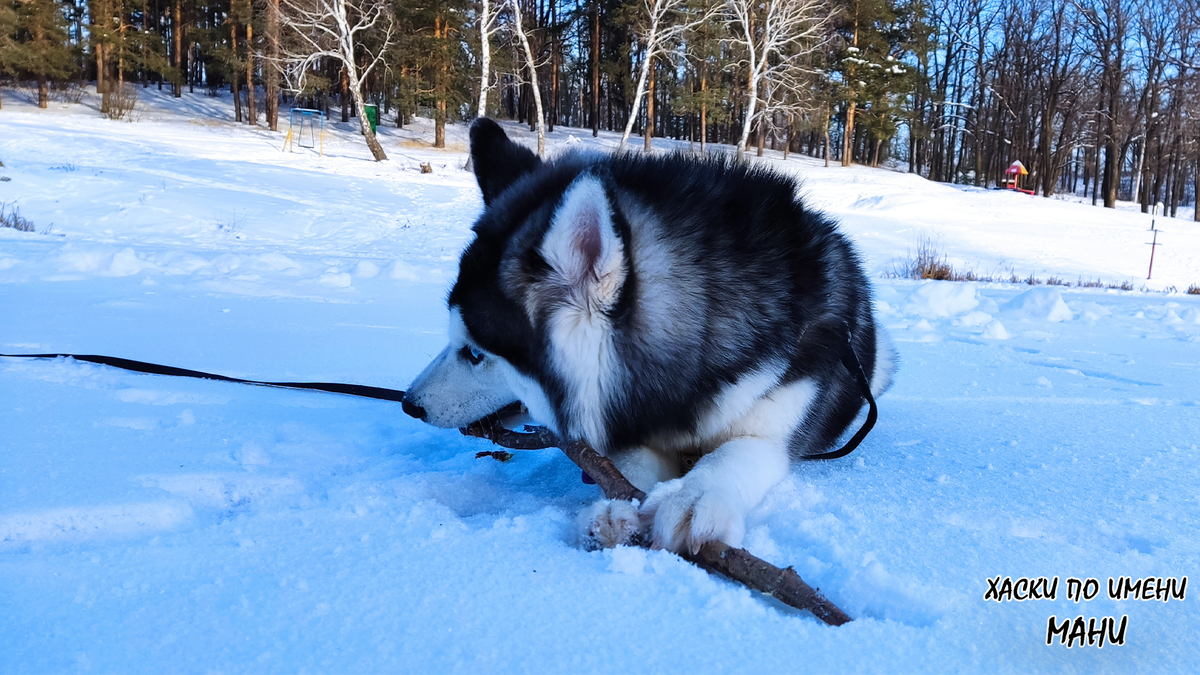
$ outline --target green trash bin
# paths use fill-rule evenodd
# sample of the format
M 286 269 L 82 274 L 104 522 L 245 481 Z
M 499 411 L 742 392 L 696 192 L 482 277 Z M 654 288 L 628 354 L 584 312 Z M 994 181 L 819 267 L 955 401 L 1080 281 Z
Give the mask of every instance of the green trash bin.
M 372 133 L 375 135 L 378 124 L 378 107 L 373 104 L 365 104 L 364 106 L 366 114 L 370 127 Z

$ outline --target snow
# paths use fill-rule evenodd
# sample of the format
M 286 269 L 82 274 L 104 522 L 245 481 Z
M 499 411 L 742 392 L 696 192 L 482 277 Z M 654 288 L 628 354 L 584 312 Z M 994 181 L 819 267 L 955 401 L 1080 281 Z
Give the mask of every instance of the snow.
M 1104 588 L 1109 578 L 1197 576 L 1200 474 L 1196 459 L 1200 422 L 1200 297 L 1179 292 L 1200 281 L 1200 224 L 1160 217 L 1154 280 L 1145 281 L 1149 217 L 1134 211 L 929 183 L 913 175 L 769 154 L 765 161 L 802 177 L 809 202 L 838 218 L 860 248 L 875 284 L 878 313 L 897 343 L 902 365 L 874 432 L 849 459 L 799 466 L 750 516 L 745 546 L 775 564 L 792 567 L 856 619 L 837 629 L 693 567 L 673 555 L 632 548 L 586 553 L 573 546 L 573 516 L 600 495 L 557 450 L 517 452 L 507 464 L 474 456 L 488 444 L 414 422 L 393 403 L 327 394 L 136 374 L 69 360 L 0 359 L 0 672 L 850 672 L 1185 672 L 1195 667 L 1200 614 L 1194 600 L 1111 600 Z M 402 389 L 444 345 L 446 292 L 481 201 L 464 164 L 465 129 L 452 126 L 447 151 L 428 148 L 429 122 L 380 131 L 391 161 L 375 164 L 350 125 L 332 124 L 323 157 L 310 150 L 281 154 L 282 135 L 225 122 L 229 101 L 192 94 L 175 101 L 146 89 L 138 123 L 100 120 L 92 93 L 81 104 L 40 112 L 8 95 L 0 120 L 0 202 L 14 202 L 39 232 L 0 231 L 0 352 L 109 354 L 254 379 L 350 382 Z M 914 282 L 887 277 L 921 236 L 933 237 L 956 268 L 1132 284 L 1141 291 L 993 283 Z M 1047 619 L 1129 617 L 1124 646 L 1046 646 Z M 995 577 L 1060 577 L 1055 600 L 984 600 Z M 612 145 L 617 136 L 564 128 L 550 135 L 551 149 Z M 1067 577 L 1099 580 L 1099 595 L 1079 603 L 1067 597 Z M 509 123 L 513 136 L 532 142 L 528 129 Z

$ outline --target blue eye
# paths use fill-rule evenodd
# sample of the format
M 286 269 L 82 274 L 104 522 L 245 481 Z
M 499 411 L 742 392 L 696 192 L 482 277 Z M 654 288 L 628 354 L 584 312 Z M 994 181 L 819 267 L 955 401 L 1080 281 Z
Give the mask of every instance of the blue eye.
M 468 345 L 463 347 L 460 351 L 460 357 L 468 361 L 473 365 L 477 365 L 482 362 L 484 358 L 484 354 L 481 352 Z

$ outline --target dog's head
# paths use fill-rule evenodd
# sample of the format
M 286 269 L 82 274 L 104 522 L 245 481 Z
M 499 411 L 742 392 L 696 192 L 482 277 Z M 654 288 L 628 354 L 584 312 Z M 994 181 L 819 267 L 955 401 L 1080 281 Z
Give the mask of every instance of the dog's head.
M 620 300 L 627 270 L 621 225 L 610 204 L 604 179 L 594 174 L 585 158 L 572 158 L 546 165 L 529 150 L 512 142 L 494 121 L 479 118 L 471 127 L 471 159 L 486 209 L 473 228 L 477 236 L 462 255 L 458 278 L 449 296 L 449 344 L 409 387 L 403 406 L 409 414 L 441 427 L 462 427 L 519 399 L 538 421 L 560 432 L 582 433 L 568 421 L 579 416 L 579 399 L 599 400 L 595 386 L 600 387 L 611 312 Z

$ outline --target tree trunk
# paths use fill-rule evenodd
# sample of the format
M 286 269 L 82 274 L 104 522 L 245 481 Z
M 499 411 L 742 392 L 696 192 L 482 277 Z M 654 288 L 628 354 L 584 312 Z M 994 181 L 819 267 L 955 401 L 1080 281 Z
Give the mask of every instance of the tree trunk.
M 550 15 L 549 22 L 554 32 L 551 42 L 550 67 L 550 94 L 548 122 L 548 131 L 552 132 L 557 121 L 558 109 L 558 34 L 556 6 L 555 0 L 549 0 L 550 6 Z
M 267 11 L 268 60 L 264 66 L 266 107 L 265 112 L 269 129 L 273 131 L 278 131 L 279 94 L 279 40 L 280 36 L 279 13 L 279 0 L 273 0 Z
M 632 131 L 637 114 L 640 108 L 641 100 L 644 95 L 652 63 L 653 45 L 649 43 L 656 41 L 655 32 L 652 28 L 651 36 L 646 47 L 646 54 L 640 67 L 634 98 L 628 112 L 627 122 L 618 147 L 618 151 L 623 151 Z M 631 53 L 631 66 L 633 57 Z
M 515 27 L 525 55 L 530 77 L 532 95 L 536 108 L 537 152 L 538 156 L 543 156 L 545 149 L 545 135 L 543 107 L 539 88 L 534 57 L 526 34 L 523 29 L 521 12 L 519 8 L 515 6 L 514 13 Z
M 348 90 L 350 86 L 347 66 L 343 64 L 340 80 L 341 96 L 341 123 L 349 123 L 349 110 L 351 103 L 351 97 Z M 355 100 L 357 100 L 358 93 L 355 91 Z
M 853 162 L 854 136 L 854 119 L 856 107 L 856 103 L 852 99 L 847 110 L 846 121 L 843 142 L 843 153 L 842 162 L 843 166 L 851 166 Z
M 181 52 L 183 41 L 182 0 L 174 0 L 173 7 L 173 24 L 172 28 L 173 48 L 173 57 L 172 64 L 177 71 L 172 90 L 174 98 L 181 98 L 182 94 L 183 72 L 183 61 Z
M 1132 195 L 1133 200 L 1141 202 L 1141 212 L 1146 214 L 1149 210 L 1149 193 L 1143 194 L 1143 173 L 1146 169 L 1145 162 L 1146 146 L 1148 142 L 1148 136 L 1144 135 L 1139 144 L 1138 160 L 1134 176 Z
M 446 102 L 449 95 L 448 68 L 443 57 L 441 64 L 437 66 L 434 91 L 436 99 L 434 120 L 435 124 L 435 133 L 434 148 L 445 148 L 445 126 L 447 119 L 447 109 Z M 449 36 L 449 28 L 444 18 L 440 16 L 435 16 L 434 37 L 439 40 L 446 40 Z M 442 54 L 447 53 L 443 47 Z
M 365 103 L 362 97 L 362 84 L 359 79 L 356 68 L 345 65 L 343 72 L 350 81 L 349 85 L 350 95 L 360 123 L 360 129 L 375 160 L 382 161 L 387 159 L 385 152 L 370 128 L 370 123 L 365 110 Z
M 707 122 L 707 99 L 705 94 L 706 90 L 707 79 L 706 66 L 702 67 L 701 84 L 700 90 L 702 95 L 700 113 L 700 142 L 701 154 L 706 154 Z
M 654 115 L 655 93 L 656 77 L 656 69 L 652 62 L 650 66 L 647 94 L 647 102 L 646 121 L 644 139 L 644 152 L 647 153 L 651 152 L 652 146 L 652 138 L 654 131 L 655 124 Z
M 1121 158 L 1117 140 L 1117 123 L 1119 91 L 1115 89 L 1109 92 L 1109 107 L 1107 113 L 1107 129 L 1105 149 L 1105 163 L 1103 189 L 1104 208 L 1115 208 L 1119 190 Z
M 97 93 L 102 94 L 106 93 L 105 70 L 104 44 L 99 41 L 95 41 L 95 49 L 97 68 Z M 108 99 L 102 99 L 102 113 L 107 112 L 105 104 Z
M 766 111 L 766 107 L 764 104 L 764 112 L 759 121 L 757 131 L 758 132 L 756 154 L 757 157 L 763 157 L 765 145 L 767 126 Z
M 231 92 L 233 95 L 235 110 L 235 122 L 240 123 L 243 121 L 240 92 L 240 79 L 235 71 L 231 79 Z M 234 58 L 236 59 L 238 54 L 237 43 L 237 24 L 231 20 L 231 47 Z
M 247 123 L 251 125 L 257 125 L 257 113 L 255 97 L 255 86 L 253 77 L 254 67 L 254 58 L 252 28 L 252 23 L 248 23 L 246 27 L 246 69 L 245 73 L 247 89 Z
M 600 112 L 600 73 L 599 69 L 600 53 L 600 33 L 599 10 L 599 0 L 592 0 L 593 4 L 592 72 L 592 92 L 593 96 L 592 105 L 592 124 L 593 138 L 598 136 Z
M 447 115 L 446 112 L 446 102 L 444 96 L 436 102 L 435 109 L 435 127 L 434 148 L 445 148 L 445 127 Z
M 827 169 L 830 165 L 830 153 L 831 149 L 830 134 L 831 112 L 829 103 L 825 103 L 824 146 L 825 161 L 824 165 Z
M 492 19 L 490 0 L 481 0 L 480 30 L 481 44 L 481 80 L 479 98 L 476 115 L 485 118 L 487 110 L 487 96 L 489 89 L 491 54 L 488 27 Z

